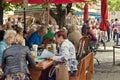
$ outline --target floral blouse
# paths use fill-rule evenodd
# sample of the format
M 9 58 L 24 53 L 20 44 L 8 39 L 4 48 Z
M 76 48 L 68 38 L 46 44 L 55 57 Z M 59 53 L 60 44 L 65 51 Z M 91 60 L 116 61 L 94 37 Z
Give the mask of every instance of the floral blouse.
M 77 69 L 77 63 L 78 65 L 76 58 L 75 48 L 73 44 L 72 45 L 72 41 L 71 43 L 67 38 L 60 46 L 59 48 L 59 52 L 55 57 L 54 55 L 53 60 L 57 61 L 58 62 L 62 62 L 66 63 L 66 67 L 67 66 L 69 71 L 76 71 Z

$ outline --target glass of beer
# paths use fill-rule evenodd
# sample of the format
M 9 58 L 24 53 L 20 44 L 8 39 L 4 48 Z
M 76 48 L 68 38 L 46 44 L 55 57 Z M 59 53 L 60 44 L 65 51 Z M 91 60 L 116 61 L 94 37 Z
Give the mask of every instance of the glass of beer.
M 37 51 L 31 51 L 32 57 L 33 59 L 37 58 Z

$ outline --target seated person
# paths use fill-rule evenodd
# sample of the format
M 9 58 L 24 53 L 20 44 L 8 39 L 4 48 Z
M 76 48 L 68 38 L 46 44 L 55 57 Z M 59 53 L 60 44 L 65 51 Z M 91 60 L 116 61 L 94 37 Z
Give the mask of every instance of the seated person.
M 73 43 L 76 49 L 76 52 L 78 50 L 79 42 L 80 38 L 82 37 L 81 32 L 76 29 L 76 26 L 70 26 L 69 29 L 68 39 Z
M 37 30 L 37 31 L 32 34 L 28 40 L 27 39 L 26 45 L 29 46 L 30 49 L 32 46 L 32 44 L 34 44 L 38 45 L 39 48 L 43 48 L 44 46 L 43 44 L 42 46 L 43 38 L 43 37 L 47 32 L 48 31 L 46 27 L 42 26 Z
M 67 39 L 67 35 L 65 31 L 59 31 L 55 33 L 55 38 L 56 42 L 60 45 L 59 50 L 59 52 L 54 56 L 53 56 L 49 58 L 59 63 L 59 61 L 61 65 L 61 63 L 65 63 L 66 67 L 67 65 L 68 71 L 69 71 L 71 76 L 74 76 L 76 73 L 77 69 L 77 65 L 76 54 L 74 45 L 71 43 L 73 42 L 71 42 Z
M 87 34 L 91 39 L 91 41 L 97 42 L 97 39 L 93 31 L 89 29 L 91 28 L 89 27 L 87 27 Z
M 16 34 L 16 31 L 12 30 L 8 30 L 4 31 L 5 30 L 0 30 L 0 65 L 2 60 L 3 51 L 10 46 L 11 46 L 12 43 Z
M 43 37 L 44 41 L 46 39 L 53 39 L 54 37 L 54 32 L 52 27 L 49 27 L 47 34 L 46 33 Z
M 90 46 L 93 50 L 93 47 L 96 47 L 97 42 L 97 38 L 92 30 L 90 30 L 90 27 L 87 27 L 87 34 L 90 38 L 91 42 L 91 46 Z
M 36 65 L 36 64 L 32 58 L 32 56 L 31 56 L 29 48 L 26 46 L 21 45 L 23 44 L 22 42 L 24 41 L 22 37 L 21 39 L 21 36 L 15 36 L 14 39 L 14 41 L 10 47 L 4 50 L 6 51 L 3 52 L 2 65 L 2 71 L 3 69 L 5 79 L 3 80 L 31 80 L 30 77 L 29 69 L 28 68 L 28 64 L 27 64 L 28 62 L 30 67 L 35 67 Z
M 81 29 L 81 31 L 82 35 L 86 35 L 87 33 L 87 27 L 89 27 L 89 20 L 86 20 L 86 21 L 83 25 Z

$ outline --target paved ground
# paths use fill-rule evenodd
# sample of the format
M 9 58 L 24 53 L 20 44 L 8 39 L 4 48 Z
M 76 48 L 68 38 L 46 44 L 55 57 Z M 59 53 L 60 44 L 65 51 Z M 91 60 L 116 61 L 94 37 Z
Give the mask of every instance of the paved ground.
M 96 52 L 98 53 L 94 56 L 100 61 L 100 65 L 97 64 L 96 60 L 94 60 L 95 64 L 95 68 L 94 73 L 92 80 L 120 80 L 120 49 L 116 49 L 116 64 L 117 65 L 113 66 L 113 54 L 112 49 L 113 51 L 112 45 L 113 47 L 114 43 L 115 42 L 111 41 L 106 43 L 107 47 L 106 50 L 110 50 L 107 52 Z M 104 49 L 101 44 L 99 48 L 100 50 L 104 50 Z

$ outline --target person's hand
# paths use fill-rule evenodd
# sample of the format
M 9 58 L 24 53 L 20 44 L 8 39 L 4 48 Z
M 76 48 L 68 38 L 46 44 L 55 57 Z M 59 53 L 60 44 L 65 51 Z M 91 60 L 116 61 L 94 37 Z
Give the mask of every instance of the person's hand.
M 47 59 L 53 60 L 53 57 L 55 56 L 51 56 Z
M 38 46 L 38 48 L 45 48 L 45 44 L 40 44 L 42 45 Z

